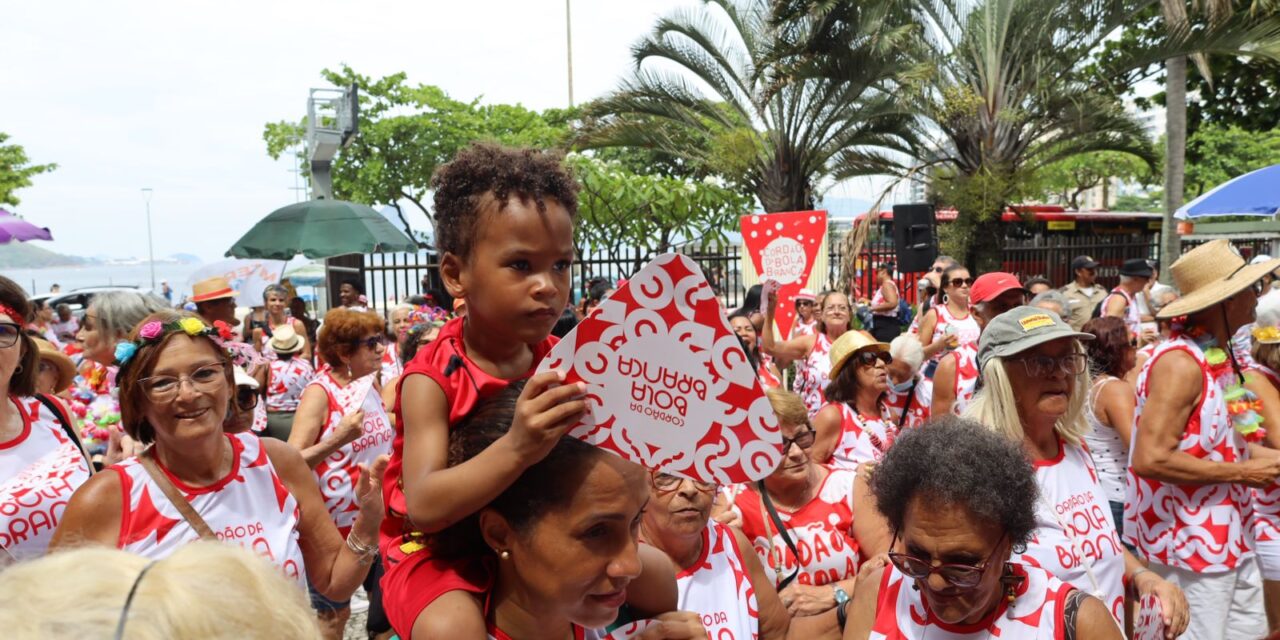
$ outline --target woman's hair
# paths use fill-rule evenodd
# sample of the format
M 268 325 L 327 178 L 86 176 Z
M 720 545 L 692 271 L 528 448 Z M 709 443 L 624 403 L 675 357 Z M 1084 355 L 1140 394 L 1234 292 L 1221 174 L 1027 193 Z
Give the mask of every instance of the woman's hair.
M 263 291 L 263 301 L 266 301 L 274 294 L 286 301 L 286 304 L 290 299 L 289 293 L 286 288 L 278 284 L 270 284 L 265 287 Z
M 815 307 L 815 328 L 817 333 L 825 334 L 827 330 L 826 324 L 823 316 L 825 307 L 832 295 L 839 295 L 845 298 L 846 303 L 850 308 L 848 313 L 849 319 L 847 330 L 853 330 L 856 313 L 852 306 L 848 295 L 842 292 L 829 290 L 824 292 L 818 296 L 822 301 L 822 308 Z
M 130 333 L 143 319 L 152 314 L 172 309 L 164 300 L 153 295 L 129 291 L 112 291 L 96 294 L 89 305 L 96 312 L 95 323 L 96 330 L 117 341 Z
M 176 335 L 189 335 L 182 331 L 170 331 L 156 341 L 144 341 L 126 365 L 120 368 L 117 377 L 122 428 L 129 436 L 144 444 L 152 442 L 155 437 L 155 429 L 146 420 L 146 410 L 150 402 L 138 381 L 150 376 L 163 349 Z M 223 365 L 224 375 L 231 397 L 234 398 L 234 365 L 229 354 L 210 336 L 198 336 L 191 339 L 207 342 Z M 138 328 L 146 322 L 154 320 L 166 325 L 187 318 L 203 319 L 190 312 L 163 309 L 139 320 Z M 239 417 L 235 402 L 230 402 L 224 424 L 235 425 Z M 136 342 L 139 338 L 137 328 L 128 336 L 128 340 Z
M 326 313 L 317 338 L 317 349 L 324 361 L 332 367 L 337 368 L 342 366 L 342 358 L 351 356 L 358 348 L 357 342 L 370 335 L 381 335 L 384 331 L 383 322 L 378 315 L 370 312 L 343 308 L 335 308 Z
M 15 346 L 23 349 L 19 364 L 21 370 L 14 372 L 9 382 L 8 393 L 22 397 L 35 395 L 39 364 L 38 347 L 26 332 L 21 332 Z M 33 319 L 34 311 L 23 288 L 14 281 L 4 276 L 0 276 L 0 303 L 13 309 L 20 317 L 14 318 L 15 323 L 25 325 Z
M 422 335 L 432 329 L 441 327 L 444 323 L 440 321 L 415 324 L 406 331 L 405 336 L 399 341 L 398 350 L 402 365 L 407 365 L 416 355 L 418 351 L 423 345 L 420 343 Z
M 945 291 L 951 278 L 951 275 L 957 271 L 963 270 L 968 271 L 964 265 L 957 263 L 953 263 L 946 267 L 940 276 L 938 288 L 933 302 L 933 306 L 939 306 L 945 304 L 946 300 L 946 295 Z
M 581 485 L 590 470 L 590 462 L 604 453 L 596 447 L 573 437 L 562 437 L 544 458 L 525 469 L 515 481 L 485 508 L 496 510 L 519 535 L 527 534 L 535 522 L 549 511 L 566 506 L 574 497 L 574 488 Z M 516 401 L 524 386 L 524 381 L 515 381 L 493 398 L 481 402 L 450 432 L 449 465 L 456 466 L 476 456 L 508 432 L 514 416 Z M 430 537 L 430 546 L 435 553 L 444 558 L 473 557 L 479 555 L 493 555 L 493 551 L 484 542 L 479 529 L 478 512 Z
M 749 317 L 750 314 L 758 312 L 761 308 L 762 288 L 762 284 L 757 284 L 750 287 L 747 291 L 740 307 L 731 312 L 730 317 L 737 315 L 743 315 Z
M 398 312 L 412 313 L 415 308 L 413 305 L 406 302 L 402 302 L 393 306 L 388 310 L 386 326 L 385 330 L 388 336 L 396 337 L 394 333 L 392 319 L 395 313 Z
M 891 530 L 896 534 L 902 530 L 906 511 L 913 498 L 921 497 L 931 505 L 962 505 L 975 515 L 1002 527 L 1015 547 L 1024 547 L 1036 529 L 1035 509 L 1038 493 L 1035 472 L 1020 443 L 1003 438 L 975 422 L 948 415 L 931 421 L 925 428 L 904 430 L 877 465 L 870 481 L 877 508 L 887 519 Z
M 924 360 L 923 348 L 918 337 L 904 333 L 895 338 L 890 342 L 889 351 L 894 360 L 908 363 L 913 374 L 919 372 Z
M 1019 443 L 1023 442 L 1025 435 L 1012 384 L 1006 371 L 1003 357 L 991 357 L 980 372 L 981 387 L 965 411 L 963 417 L 983 424 Z M 1090 387 L 1090 376 L 1087 370 L 1076 376 L 1072 384 L 1071 396 L 1066 413 L 1057 420 L 1055 430 L 1063 440 L 1073 445 L 1081 444 L 1083 436 L 1089 429 L 1085 408 L 1087 394 Z M 1085 353 L 1081 343 L 1073 340 L 1073 353 Z
M 1100 317 L 1089 320 L 1083 327 L 1081 331 L 1095 335 L 1095 339 L 1084 344 L 1089 359 L 1091 372 L 1095 375 L 1104 374 L 1122 378 L 1126 372 L 1121 369 L 1126 351 L 1132 349 L 1128 330 L 1123 320 L 1115 317 Z
M 125 620 L 123 637 L 132 640 L 166 640 L 172 638 L 274 638 L 297 640 L 319 638 L 319 631 L 304 591 L 293 584 L 276 568 L 252 552 L 238 546 L 209 542 L 195 542 L 179 546 L 169 557 L 156 561 L 124 551 L 95 545 L 68 550 L 22 562 L 5 569 L 0 584 L 0 601 L 11 605 L 0 608 L 0 626 L 10 638 L 109 638 L 121 620 L 130 590 L 136 586 Z
M 588 299 L 590 302 L 597 303 L 604 299 L 609 290 L 613 288 L 607 279 L 599 279 L 592 282 L 588 289 Z
M 896 263 L 892 261 L 886 261 L 879 263 L 876 267 L 876 271 L 883 272 L 892 275 L 896 268 Z
M 766 395 L 775 414 L 781 422 L 799 426 L 805 426 L 810 424 L 806 405 L 798 394 L 779 388 L 766 389 Z

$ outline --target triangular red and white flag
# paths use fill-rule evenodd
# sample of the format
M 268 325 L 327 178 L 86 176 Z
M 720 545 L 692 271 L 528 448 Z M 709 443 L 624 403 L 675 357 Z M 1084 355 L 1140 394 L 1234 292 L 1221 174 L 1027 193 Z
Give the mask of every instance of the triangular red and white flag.
M 793 212 L 749 215 L 741 217 L 740 226 L 744 249 L 761 281 L 774 280 L 778 286 L 778 303 L 775 312 L 775 323 L 780 337 L 790 336 L 796 317 L 794 302 L 797 294 L 809 284 L 827 233 L 827 213 L 823 211 Z

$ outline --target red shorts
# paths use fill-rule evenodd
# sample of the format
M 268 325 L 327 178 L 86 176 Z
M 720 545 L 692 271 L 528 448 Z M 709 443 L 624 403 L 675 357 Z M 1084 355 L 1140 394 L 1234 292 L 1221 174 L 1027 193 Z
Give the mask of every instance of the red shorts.
M 427 550 L 419 550 L 406 555 L 396 546 L 384 550 L 384 574 L 381 580 L 382 603 L 387 619 L 400 638 L 410 640 L 413 626 L 422 611 L 445 592 L 457 590 L 480 594 L 487 593 L 492 583 L 491 564 L 480 558 L 458 559 L 432 558 Z

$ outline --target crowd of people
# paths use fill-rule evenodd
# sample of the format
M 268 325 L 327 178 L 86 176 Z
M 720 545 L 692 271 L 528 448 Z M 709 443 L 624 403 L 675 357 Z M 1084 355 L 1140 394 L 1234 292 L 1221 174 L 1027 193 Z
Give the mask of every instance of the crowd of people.
M 756 483 L 723 486 L 640 466 L 578 439 L 562 437 L 592 408 L 582 383 L 565 384 L 564 371 L 533 373 L 561 337 L 611 295 L 613 283 L 593 282 L 580 304 L 570 304 L 578 184 L 552 153 L 480 144 L 465 150 L 432 177 L 444 292 L 425 292 L 381 313 L 369 308 L 359 282 L 343 283 L 340 305 L 313 321 L 285 287 L 268 286 L 257 309 L 237 310 L 237 292 L 220 277 L 195 284 L 189 310 L 138 292 L 103 293 L 78 320 L 31 303 L 19 284 L 0 281 L 0 523 L 0 601 L 23 600 L 21 611 L 0 605 L 0 626 L 23 637 L 343 637 L 354 593 L 368 599 L 368 637 L 498 639 L 1121 638 L 1156 621 L 1165 638 L 1260 638 L 1280 628 L 1280 432 L 1280 375 L 1280 293 L 1267 293 L 1279 260 L 1244 261 L 1224 240 L 1198 246 L 1170 265 L 1174 288 L 1156 284 L 1158 265 L 1139 257 L 1125 262 L 1110 293 L 1097 284 L 1098 262 L 1082 255 L 1065 286 L 1002 272 L 976 273 L 943 255 L 923 277 L 919 306 L 911 310 L 891 264 L 877 265 L 873 297 L 835 290 L 796 296 L 796 327 L 785 336 L 775 330 L 776 293 L 753 289 L 743 307 L 723 313 L 757 374 L 779 426 L 783 456 L 778 468 Z

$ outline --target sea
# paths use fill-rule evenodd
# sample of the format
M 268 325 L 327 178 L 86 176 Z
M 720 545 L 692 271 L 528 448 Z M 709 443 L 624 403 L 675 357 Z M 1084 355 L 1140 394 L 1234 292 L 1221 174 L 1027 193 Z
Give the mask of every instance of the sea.
M 152 289 L 152 267 L 147 263 L 130 263 L 126 264 L 96 264 L 80 266 L 67 266 L 32 269 L 0 269 L 0 273 L 21 285 L 32 295 L 47 293 L 56 283 L 64 293 L 79 288 L 103 286 L 134 286 L 144 289 Z M 189 275 L 202 265 L 197 264 L 173 262 L 158 262 L 154 264 L 155 288 L 158 294 L 161 281 L 167 280 L 174 292 L 174 300 L 179 300 L 190 293 Z

